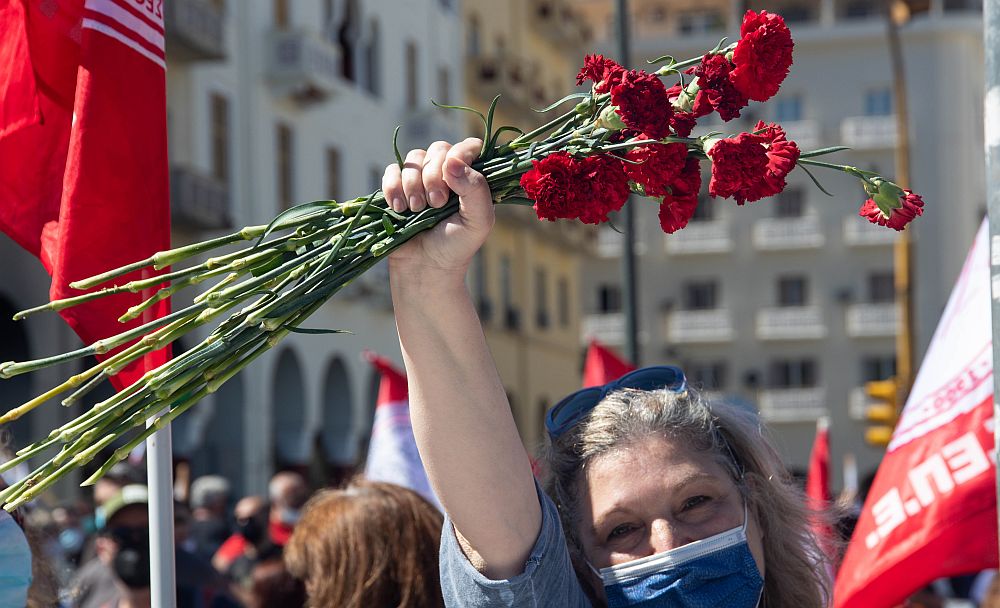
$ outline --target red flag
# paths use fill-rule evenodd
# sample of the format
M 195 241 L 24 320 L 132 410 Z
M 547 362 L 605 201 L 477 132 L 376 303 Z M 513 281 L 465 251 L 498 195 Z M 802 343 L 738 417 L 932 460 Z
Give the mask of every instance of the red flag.
M 820 417 L 817 422 L 817 429 L 813 447 L 811 452 L 806 481 L 806 496 L 810 510 L 820 514 L 827 510 L 832 499 L 830 488 L 830 461 L 829 422 L 826 417 Z M 832 566 L 835 562 L 835 554 L 833 540 L 833 531 L 827 522 L 818 517 L 811 523 L 814 535 L 827 560 L 829 581 L 833 580 Z
M 584 366 L 583 379 L 583 388 L 602 385 L 618 378 L 627 373 L 636 369 L 636 367 L 622 358 L 613 351 L 596 340 L 591 339 L 589 344 Z
M 0 229 L 38 258 L 52 276 L 51 299 L 77 296 L 84 292 L 68 288 L 69 283 L 146 257 L 170 246 L 165 80 L 162 1 L 139 3 L 122 0 L 0 0 L 0 22 L 5 30 L 0 45 L 0 131 Z M 123 325 L 116 318 L 151 294 L 119 294 L 59 312 L 87 344 L 118 333 L 167 313 L 169 302 L 158 302 L 141 318 Z M 167 359 L 166 349 L 122 370 L 113 380 L 120 389 Z M 137 272 L 115 280 L 119 284 L 146 276 Z
M 937 578 L 998 567 L 996 472 L 991 456 L 993 445 L 993 392 L 988 240 L 987 225 L 984 221 L 942 316 L 867 499 L 838 574 L 834 594 L 835 608 L 887 608 L 901 603 L 907 596 Z
M 416 446 L 409 411 L 407 378 L 387 359 L 366 351 L 365 356 L 381 375 L 373 425 L 365 472 L 367 479 L 392 483 L 409 488 L 419 493 L 440 509 L 440 504 L 431 487 Z

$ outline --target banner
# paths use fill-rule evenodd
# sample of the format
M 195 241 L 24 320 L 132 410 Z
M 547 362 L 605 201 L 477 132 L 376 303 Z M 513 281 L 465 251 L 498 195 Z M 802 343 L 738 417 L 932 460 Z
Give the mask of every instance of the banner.
M 634 365 L 626 361 L 609 348 L 595 340 L 590 339 L 584 367 L 583 378 L 583 388 L 602 385 L 612 381 L 635 369 Z
M 867 499 L 838 575 L 834 595 L 835 608 L 889 608 L 902 602 L 908 596 L 934 579 L 998 567 L 996 473 L 991 454 L 993 449 L 993 387 L 988 242 L 987 224 L 984 220 L 942 316 Z

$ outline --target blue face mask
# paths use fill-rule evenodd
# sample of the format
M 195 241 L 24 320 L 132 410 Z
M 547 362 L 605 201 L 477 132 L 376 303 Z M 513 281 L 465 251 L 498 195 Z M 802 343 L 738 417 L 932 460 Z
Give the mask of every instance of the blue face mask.
M 640 607 L 713 608 L 719 606 L 730 608 L 755 608 L 762 595 L 763 581 L 749 548 L 746 535 L 746 510 L 743 525 L 710 537 L 664 552 L 600 570 L 609 608 Z

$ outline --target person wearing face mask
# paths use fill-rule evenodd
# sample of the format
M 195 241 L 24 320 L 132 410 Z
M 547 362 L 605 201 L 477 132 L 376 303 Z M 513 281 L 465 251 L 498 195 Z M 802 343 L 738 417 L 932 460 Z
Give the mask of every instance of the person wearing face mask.
M 270 503 L 269 533 L 273 542 L 281 547 L 287 544 L 301 515 L 301 510 L 310 496 L 309 488 L 303 476 L 298 473 L 290 471 L 283 471 L 274 475 L 271 479 L 268 486 L 268 495 Z
M 465 282 L 467 268 L 495 222 L 491 196 L 483 176 L 472 168 L 483 142 L 470 138 L 454 146 L 442 141 L 409 153 L 402 168 L 390 164 L 381 183 L 387 200 L 397 213 L 445 205 L 450 190 L 459 195 L 459 212 L 394 252 L 390 258 L 390 282 L 400 342 L 407 371 L 414 433 L 427 474 L 446 512 L 440 552 L 441 584 L 447 606 L 659 607 L 818 608 L 827 604 L 827 585 L 801 492 L 792 485 L 756 414 L 703 401 L 676 367 L 664 366 L 639 369 L 607 385 L 583 390 L 562 399 L 546 416 L 547 444 L 543 467 L 548 473 L 545 492 L 537 485 Z
M 245 564 L 235 568 L 240 572 L 249 571 L 249 567 L 260 558 L 260 554 L 269 552 L 270 548 L 277 546 L 270 537 L 268 528 L 269 514 L 270 510 L 265 500 L 259 496 L 248 496 L 239 500 L 234 507 L 235 531 L 222 545 L 212 558 L 212 564 L 216 570 L 232 579 L 239 578 L 234 571 L 234 564 Z

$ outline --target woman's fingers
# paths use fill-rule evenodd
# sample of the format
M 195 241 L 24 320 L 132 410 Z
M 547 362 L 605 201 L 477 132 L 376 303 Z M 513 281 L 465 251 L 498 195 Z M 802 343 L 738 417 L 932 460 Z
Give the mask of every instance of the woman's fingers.
M 436 208 L 442 207 L 448 201 L 448 187 L 443 178 L 443 164 L 447 154 L 453 146 L 443 141 L 436 141 L 428 149 L 424 161 L 422 176 L 423 184 L 429 205 Z
M 394 163 L 387 166 L 382 177 L 382 189 L 386 200 L 394 212 L 402 212 L 406 210 L 407 206 L 402 187 L 401 176 L 401 170 L 398 164 Z
M 422 174 L 423 167 L 427 152 L 420 149 L 414 149 L 407 154 L 401 174 L 402 178 L 402 187 L 409 209 L 414 212 L 420 211 L 426 207 L 426 196 L 423 185 Z
M 482 174 L 472 169 L 470 165 L 478 157 L 482 143 L 478 138 L 469 138 L 452 147 L 447 154 L 444 164 L 445 183 L 460 196 L 460 212 L 465 221 L 477 228 L 485 228 L 492 225 L 494 214 L 491 194 L 487 183 Z

